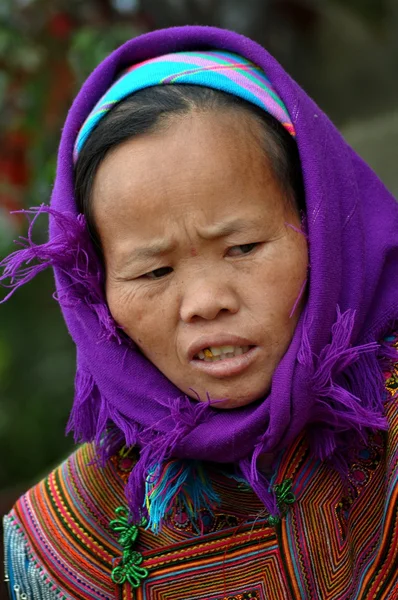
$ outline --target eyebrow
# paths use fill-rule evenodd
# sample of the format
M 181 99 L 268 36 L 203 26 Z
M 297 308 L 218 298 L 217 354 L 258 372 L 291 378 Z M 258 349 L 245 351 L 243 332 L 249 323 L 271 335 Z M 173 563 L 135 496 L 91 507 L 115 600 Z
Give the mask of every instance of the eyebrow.
M 123 265 L 129 264 L 136 260 L 143 260 L 159 256 L 170 253 L 175 249 L 176 243 L 171 240 L 166 239 L 155 241 L 150 245 L 135 248 L 126 258 L 123 262 Z M 245 229 L 253 223 L 239 219 L 234 219 L 229 222 L 218 224 L 208 227 L 204 230 L 200 231 L 199 235 L 203 238 L 209 240 L 215 239 L 227 236 Z
M 135 248 L 131 255 L 131 259 L 141 259 L 152 258 L 161 255 L 169 253 L 174 249 L 176 244 L 170 240 L 162 240 L 156 241 L 149 246 Z
M 214 225 L 206 228 L 206 230 L 200 232 L 200 236 L 206 239 L 216 239 L 221 237 L 225 237 L 234 233 L 242 231 L 246 229 L 253 224 L 251 221 L 244 220 L 239 218 L 235 218 L 227 222 L 219 224 Z

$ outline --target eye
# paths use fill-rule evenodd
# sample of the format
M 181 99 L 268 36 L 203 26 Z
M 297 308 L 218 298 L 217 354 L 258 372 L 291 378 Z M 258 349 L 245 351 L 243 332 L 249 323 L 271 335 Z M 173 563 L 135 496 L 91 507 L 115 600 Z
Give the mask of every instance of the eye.
M 259 243 L 248 243 L 250 244 L 245 244 L 234 246 L 230 248 L 229 247 L 228 254 L 230 256 L 238 256 L 248 254 L 252 252 L 258 245 L 259 247 Z
M 145 274 L 144 277 L 151 279 L 160 279 L 164 277 L 173 271 L 174 270 L 170 267 L 161 267 Z

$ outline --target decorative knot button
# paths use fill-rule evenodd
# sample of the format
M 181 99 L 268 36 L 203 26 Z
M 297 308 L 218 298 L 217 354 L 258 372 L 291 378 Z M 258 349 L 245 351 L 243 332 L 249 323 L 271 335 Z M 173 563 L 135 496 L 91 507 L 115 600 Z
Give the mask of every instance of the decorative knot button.
M 113 582 L 117 584 L 122 585 L 127 582 L 134 588 L 138 588 L 141 584 L 143 579 L 147 578 L 149 573 L 145 567 L 140 566 L 143 561 L 143 557 L 141 553 L 134 549 L 139 533 L 139 527 L 143 527 L 148 523 L 144 517 L 138 524 L 133 524 L 129 522 L 129 514 L 126 507 L 120 505 L 115 511 L 117 518 L 110 521 L 109 527 L 118 535 L 118 541 L 122 548 L 123 552 L 120 563 L 112 570 L 111 577 Z

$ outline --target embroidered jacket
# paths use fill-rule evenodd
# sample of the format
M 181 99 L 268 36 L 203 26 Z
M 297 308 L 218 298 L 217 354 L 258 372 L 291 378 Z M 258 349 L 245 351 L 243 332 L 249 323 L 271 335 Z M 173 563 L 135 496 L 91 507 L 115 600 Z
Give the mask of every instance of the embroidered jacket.
M 176 505 L 161 533 L 156 535 L 145 529 L 143 522 L 137 526 L 129 524 L 123 488 L 135 460 L 133 452 L 120 452 L 102 470 L 91 464 L 96 457 L 92 445 L 83 445 L 49 476 L 21 497 L 5 521 L 6 577 L 9 581 L 11 598 L 18 600 L 64 599 L 253 600 L 309 599 L 314 600 L 396 600 L 398 594 L 398 365 L 386 374 L 388 433 L 371 435 L 368 446 L 359 451 L 353 462 L 346 482 L 327 465 L 310 459 L 304 434 L 283 454 L 273 482 L 283 516 L 279 522 L 270 520 L 251 489 L 221 472 L 217 466 L 207 465 L 215 489 L 223 500 L 217 512 L 202 515 L 204 531 L 197 531 L 182 507 Z

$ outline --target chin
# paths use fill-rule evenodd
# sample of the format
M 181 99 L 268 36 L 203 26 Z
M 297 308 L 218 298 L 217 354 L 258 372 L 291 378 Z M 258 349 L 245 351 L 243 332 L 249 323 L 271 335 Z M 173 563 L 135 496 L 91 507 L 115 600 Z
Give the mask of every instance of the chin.
M 205 393 L 200 395 L 201 402 L 207 402 L 207 393 L 211 400 L 211 407 L 218 410 L 227 410 L 238 409 L 260 401 L 268 394 L 271 385 L 268 385 L 257 393 L 247 393 L 237 394 L 235 389 L 233 393 L 229 394 L 226 392 L 223 394 L 211 392 L 210 390 Z M 191 389 L 189 395 L 193 400 L 198 400 L 198 396 L 193 394 Z
M 214 401 L 211 406 L 218 410 L 230 410 L 242 408 L 258 401 L 260 398 L 247 398 L 243 399 L 225 399 L 227 400 Z

